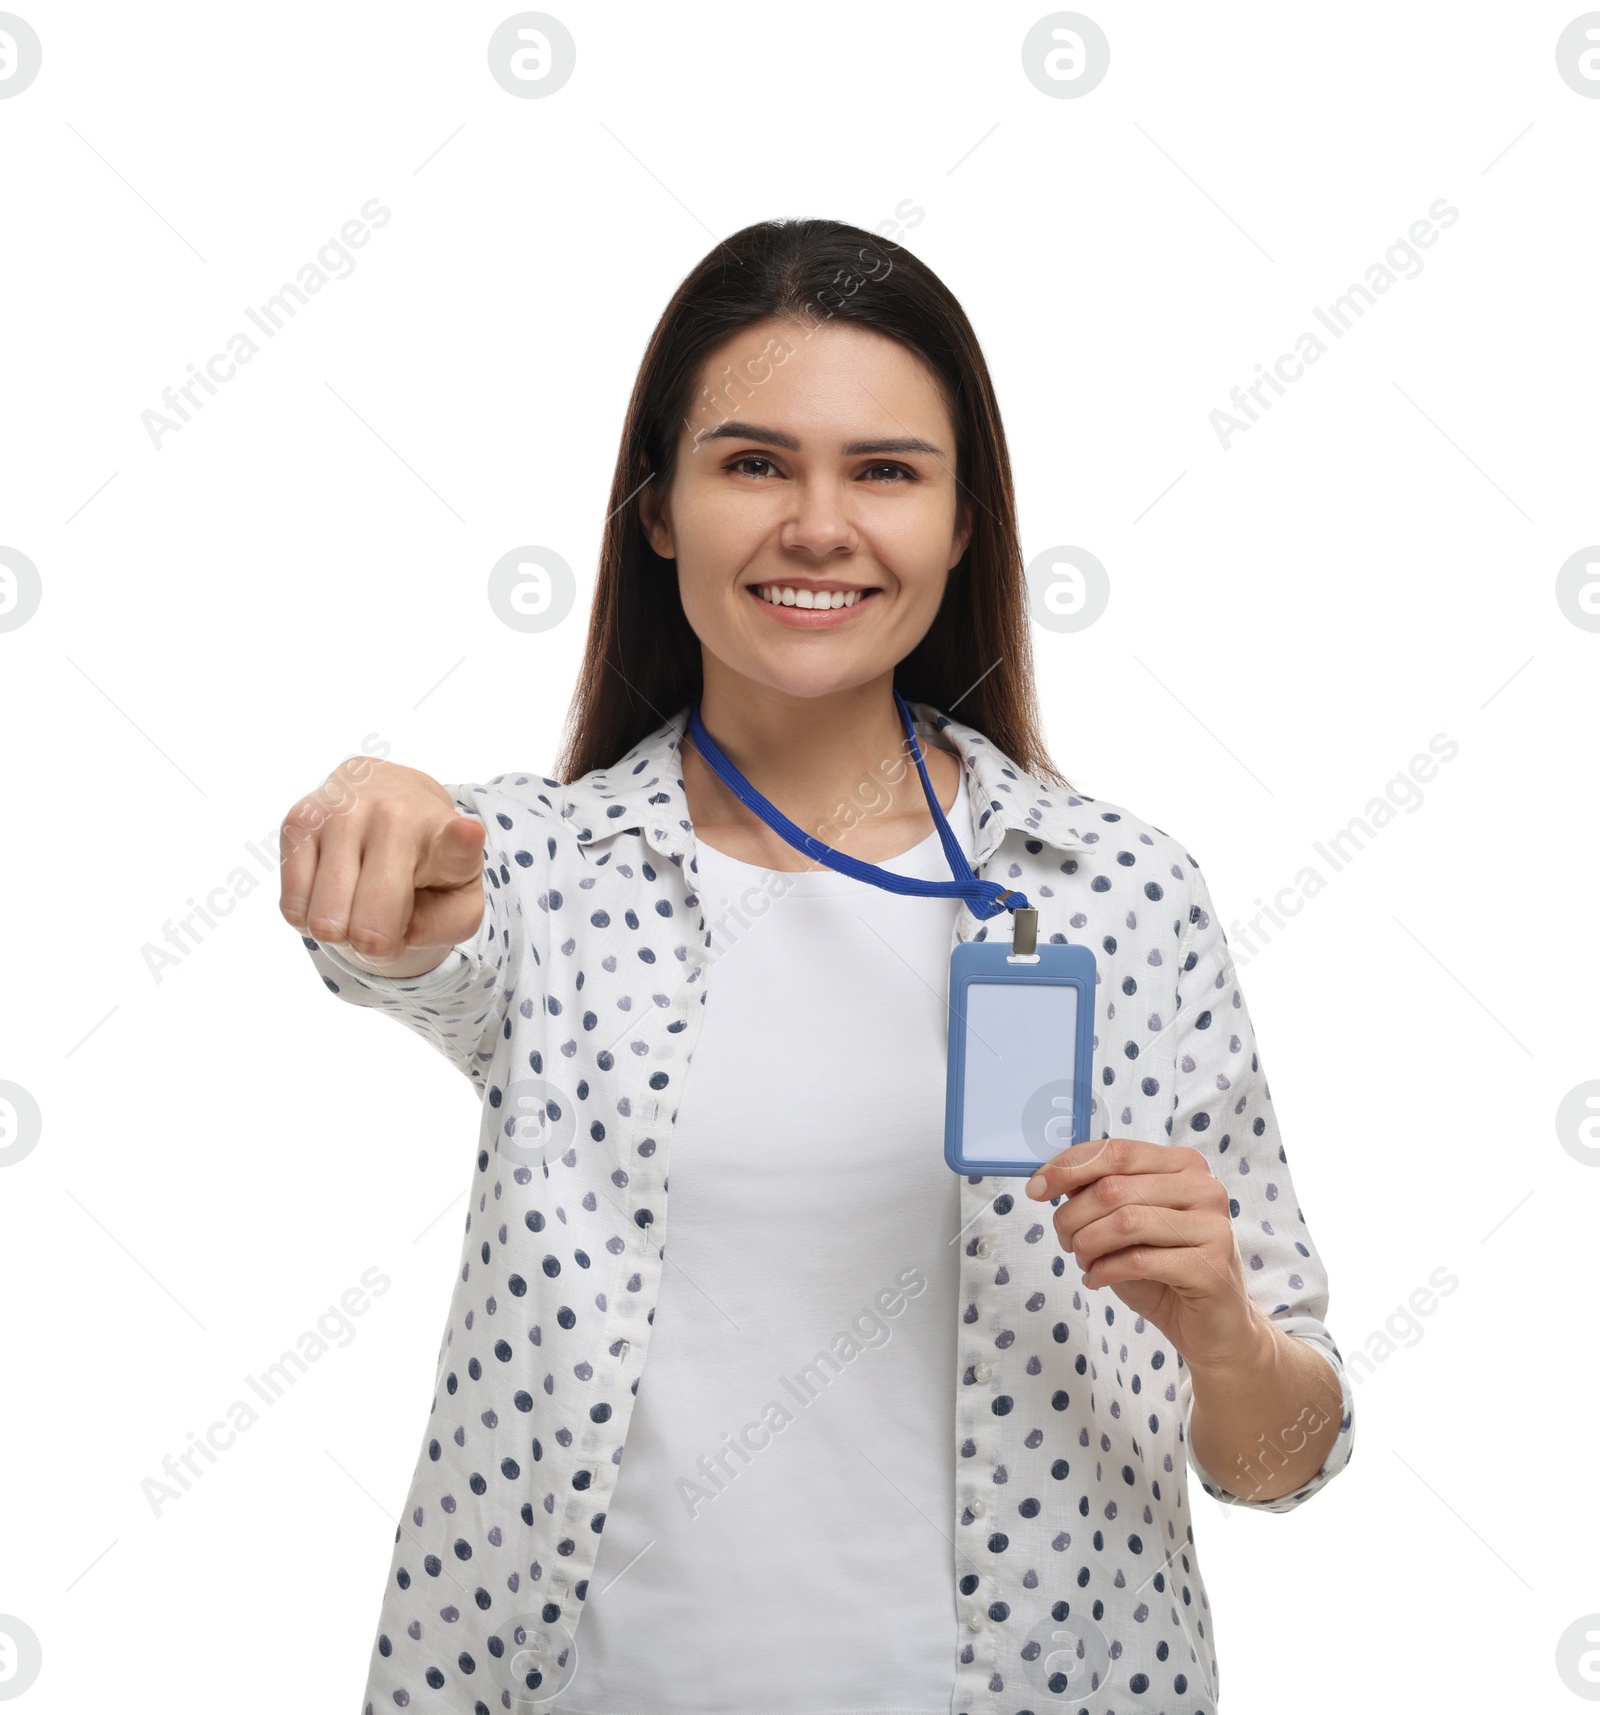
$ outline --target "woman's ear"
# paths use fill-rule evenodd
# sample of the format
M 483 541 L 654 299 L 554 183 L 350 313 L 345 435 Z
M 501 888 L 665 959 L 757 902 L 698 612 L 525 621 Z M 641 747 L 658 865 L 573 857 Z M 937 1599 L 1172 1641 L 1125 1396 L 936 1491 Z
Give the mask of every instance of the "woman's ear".
M 964 494 L 958 502 L 957 526 L 953 541 L 953 554 L 946 572 L 953 571 L 965 553 L 972 535 L 973 519 L 972 503 Z
M 652 479 L 640 493 L 638 505 L 641 524 L 647 539 L 658 556 L 670 559 L 676 558 L 666 497 L 658 495 L 655 483 Z

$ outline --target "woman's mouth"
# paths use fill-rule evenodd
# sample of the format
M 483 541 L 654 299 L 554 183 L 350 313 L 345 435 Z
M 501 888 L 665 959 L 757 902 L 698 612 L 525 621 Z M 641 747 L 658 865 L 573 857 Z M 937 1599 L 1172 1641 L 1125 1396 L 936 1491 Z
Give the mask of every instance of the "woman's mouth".
M 882 593 L 878 588 L 849 586 L 819 589 L 814 587 L 776 583 L 746 586 L 752 596 L 779 623 L 803 629 L 818 629 L 841 623 Z

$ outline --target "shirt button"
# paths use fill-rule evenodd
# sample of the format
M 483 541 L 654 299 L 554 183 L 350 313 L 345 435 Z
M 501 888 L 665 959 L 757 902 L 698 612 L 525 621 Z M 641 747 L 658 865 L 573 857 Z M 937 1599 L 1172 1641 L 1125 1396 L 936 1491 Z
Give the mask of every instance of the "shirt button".
M 974 1365 L 973 1373 L 975 1382 L 981 1384 L 985 1383 L 991 1378 L 992 1372 L 990 1365 L 984 1361 Z
M 974 1253 L 977 1257 L 987 1259 L 992 1255 L 993 1249 L 992 1243 L 988 1239 L 984 1238 L 978 1240 L 974 1248 Z
M 969 1504 L 968 1510 L 975 1518 L 980 1517 L 986 1512 L 986 1505 L 982 1497 L 975 1497 Z
M 984 1622 L 984 1617 L 981 1611 L 977 1609 L 968 1610 L 966 1622 L 969 1629 L 975 1632 L 982 1629 Z

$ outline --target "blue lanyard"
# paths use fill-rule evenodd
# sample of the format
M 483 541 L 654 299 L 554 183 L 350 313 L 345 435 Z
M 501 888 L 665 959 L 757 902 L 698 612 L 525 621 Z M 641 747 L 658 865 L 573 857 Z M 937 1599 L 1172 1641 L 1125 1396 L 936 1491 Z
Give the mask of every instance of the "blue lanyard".
M 1008 909 L 1014 911 L 1030 906 L 1025 894 L 974 874 L 943 812 L 925 766 L 908 706 L 896 688 L 893 694 L 946 856 L 956 880 L 935 881 L 899 875 L 835 850 L 799 828 L 748 782 L 712 739 L 700 720 L 698 700 L 691 709 L 688 730 L 703 757 L 739 800 L 787 842 L 815 860 L 856 879 L 908 896 L 959 898 L 966 902 L 974 917 L 984 921 Z

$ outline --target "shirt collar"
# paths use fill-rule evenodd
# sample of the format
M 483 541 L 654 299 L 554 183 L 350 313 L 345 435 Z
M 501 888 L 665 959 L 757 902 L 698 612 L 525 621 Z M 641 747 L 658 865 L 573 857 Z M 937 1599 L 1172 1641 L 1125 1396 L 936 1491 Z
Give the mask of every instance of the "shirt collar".
M 692 825 L 682 780 L 681 750 L 690 712 L 688 705 L 639 741 L 613 766 L 591 772 L 565 787 L 561 815 L 573 823 L 579 843 L 589 851 L 623 829 L 636 828 L 663 857 L 682 859 L 692 848 Z M 980 732 L 923 702 L 908 703 L 921 735 L 936 731 L 954 746 L 964 765 L 973 818 L 974 863 L 984 863 L 1009 829 L 1065 852 L 1092 850 L 1098 836 L 1080 833 L 1082 799 L 1062 789 L 1041 784 L 997 748 Z

